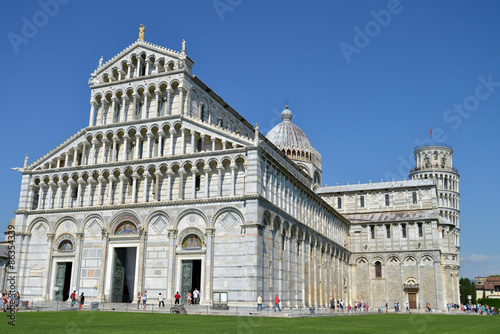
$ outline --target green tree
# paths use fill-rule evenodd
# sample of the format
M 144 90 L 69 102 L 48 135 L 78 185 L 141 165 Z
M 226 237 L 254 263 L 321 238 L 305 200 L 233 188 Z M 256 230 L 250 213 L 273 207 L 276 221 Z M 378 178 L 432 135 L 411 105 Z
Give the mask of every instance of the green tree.
M 469 302 L 468 297 L 470 294 L 472 301 L 472 303 L 476 303 L 476 289 L 475 282 L 470 280 L 468 279 L 470 278 L 461 278 L 459 282 L 460 282 L 460 300 L 462 304 L 470 303 Z

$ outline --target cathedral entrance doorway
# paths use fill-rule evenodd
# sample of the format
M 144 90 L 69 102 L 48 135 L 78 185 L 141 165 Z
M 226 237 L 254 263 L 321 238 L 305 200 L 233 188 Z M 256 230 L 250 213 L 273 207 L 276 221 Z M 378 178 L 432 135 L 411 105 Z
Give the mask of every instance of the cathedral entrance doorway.
M 199 291 L 201 287 L 201 266 L 202 260 L 182 260 L 181 266 L 182 270 L 181 277 L 181 303 L 187 303 L 187 296 L 189 290 L 192 293 L 196 287 Z
M 417 297 L 416 299 L 417 293 L 408 293 L 409 308 L 412 309 L 417 309 Z
M 54 287 L 55 293 L 55 301 L 66 301 L 69 297 L 70 286 L 72 269 L 72 262 L 58 262 L 57 265 L 56 272 L 55 289 Z
M 112 279 L 111 300 L 113 302 L 125 302 L 129 303 L 133 301 L 134 295 L 136 268 L 136 255 L 137 247 L 119 247 L 114 249 Z

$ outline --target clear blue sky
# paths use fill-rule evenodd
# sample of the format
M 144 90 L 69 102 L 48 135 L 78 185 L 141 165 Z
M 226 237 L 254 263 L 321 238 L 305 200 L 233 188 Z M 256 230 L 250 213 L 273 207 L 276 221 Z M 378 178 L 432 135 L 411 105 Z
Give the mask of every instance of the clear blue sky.
M 88 124 L 90 92 L 87 82 L 101 55 L 107 61 L 136 40 L 140 23 L 146 26 L 145 40 L 180 51 L 182 39 L 187 41 L 188 54 L 195 62 L 193 72 L 253 124 L 258 123 L 264 134 L 280 121 L 279 114 L 287 98 L 294 115 L 293 121 L 301 127 L 322 156 L 324 183 L 331 185 L 404 178 L 414 163 L 412 153 L 415 145 L 429 139 L 429 126 L 433 129 L 436 139 L 453 146 L 454 162 L 461 175 L 461 243 L 462 276 L 500 274 L 499 221 L 497 213 L 500 184 L 498 171 L 500 135 L 500 1 L 494 1 L 376 1 L 251 1 L 247 0 L 187 1 L 102 1 L 60 0 L 59 7 L 45 6 L 50 15 L 44 13 L 39 1 L 4 1 L 0 4 L 1 66 L 2 133 L 0 165 L 3 179 L 0 195 L 0 227 L 3 231 L 17 209 L 21 175 L 9 168 L 21 167 L 26 153 L 31 163 Z

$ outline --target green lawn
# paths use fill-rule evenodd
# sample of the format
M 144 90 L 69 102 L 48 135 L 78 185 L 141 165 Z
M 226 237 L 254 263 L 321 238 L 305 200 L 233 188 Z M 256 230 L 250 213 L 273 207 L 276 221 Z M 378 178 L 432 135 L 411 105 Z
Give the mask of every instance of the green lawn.
M 98 312 L 35 312 L 33 313 L 18 313 L 15 327 L 9 326 L 7 317 L 0 317 L 0 333 L 69 333 L 73 334 L 106 333 L 188 333 L 206 334 L 213 333 L 315 333 L 420 333 L 500 333 L 500 316 L 436 315 L 431 314 L 411 315 L 396 315 L 392 314 L 334 317 L 302 318 L 278 318 L 184 315 Z

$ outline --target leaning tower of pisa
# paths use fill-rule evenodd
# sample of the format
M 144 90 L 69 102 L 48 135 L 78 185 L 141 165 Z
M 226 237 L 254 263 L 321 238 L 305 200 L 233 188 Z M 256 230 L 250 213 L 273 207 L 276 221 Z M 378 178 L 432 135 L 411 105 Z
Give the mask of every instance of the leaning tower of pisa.
M 445 276 L 445 282 L 450 283 L 445 285 L 445 296 L 447 296 L 447 302 L 459 303 L 459 288 L 458 284 L 459 274 L 459 253 L 460 249 L 459 244 L 460 229 L 459 220 L 460 216 L 459 203 L 459 174 L 457 169 L 453 167 L 453 151 L 451 146 L 443 144 L 427 144 L 425 145 L 417 146 L 414 151 L 416 166 L 411 170 L 409 175 L 410 179 L 433 179 L 436 181 L 438 201 L 438 237 L 441 254 L 442 269 Z

